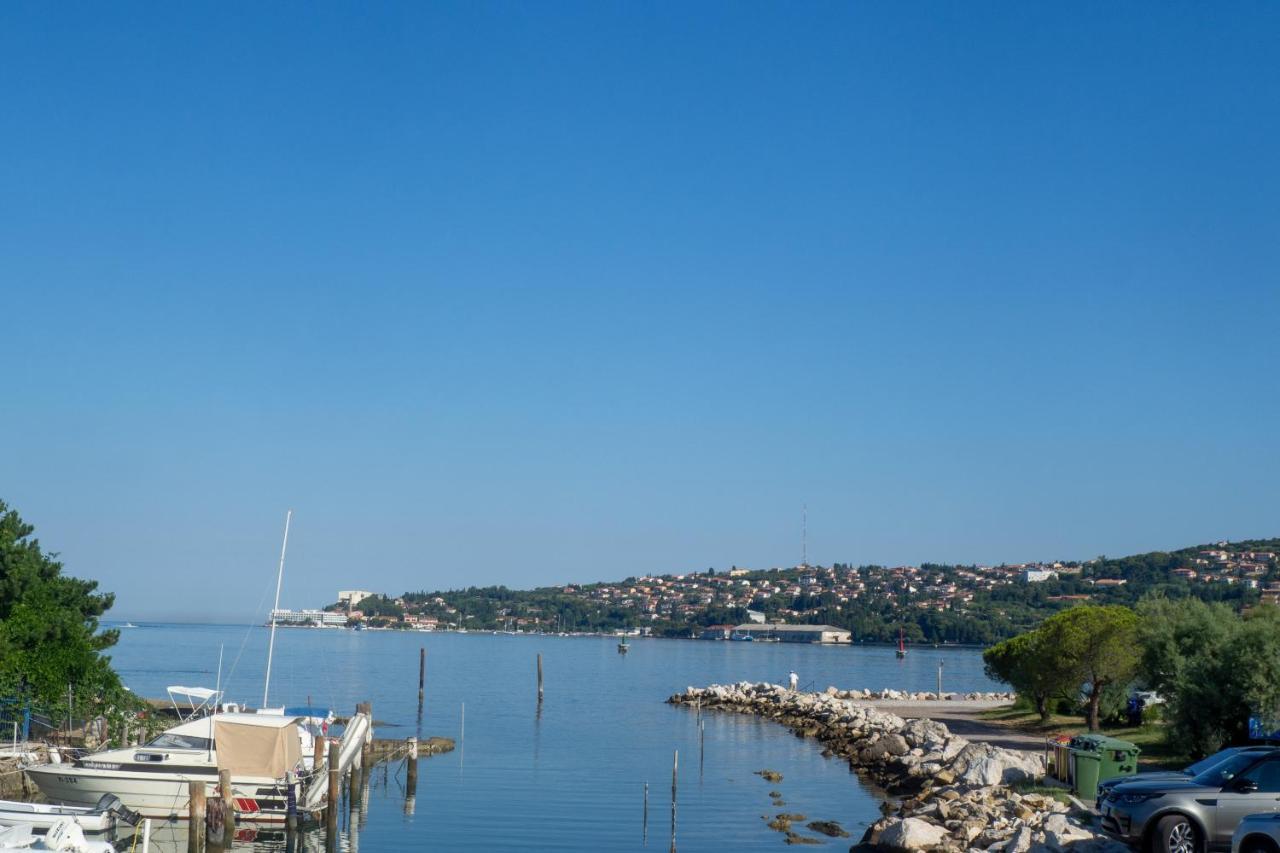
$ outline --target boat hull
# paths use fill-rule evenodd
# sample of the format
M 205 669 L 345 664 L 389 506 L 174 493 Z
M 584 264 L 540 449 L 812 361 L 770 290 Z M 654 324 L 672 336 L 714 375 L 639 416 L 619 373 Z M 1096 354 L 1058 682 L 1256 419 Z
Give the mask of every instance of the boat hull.
M 0 825 L 7 826 L 22 824 L 30 826 L 37 832 L 45 832 L 60 820 L 70 819 L 86 833 L 102 833 L 115 827 L 115 819 L 111 814 L 88 807 L 63 806 L 43 803 L 30 803 L 3 801 L 0 805 Z
M 217 796 L 217 769 L 180 772 L 105 771 L 62 764 L 50 764 L 27 768 L 26 773 L 49 801 L 74 806 L 94 806 L 104 794 L 113 794 L 128 808 L 147 818 L 181 820 L 188 818 L 190 781 L 204 781 L 207 796 Z M 232 778 L 232 791 L 238 820 L 265 822 L 284 822 L 287 804 L 285 787 L 274 779 L 250 778 Z

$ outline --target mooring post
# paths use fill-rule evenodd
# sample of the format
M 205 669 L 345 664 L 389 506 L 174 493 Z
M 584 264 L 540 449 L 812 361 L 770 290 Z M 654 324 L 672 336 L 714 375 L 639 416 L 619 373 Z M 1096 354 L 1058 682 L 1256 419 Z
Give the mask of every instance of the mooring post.
M 417 736 L 410 736 L 407 740 L 406 791 L 416 792 L 416 787 L 418 775 L 418 758 L 419 750 Z
M 188 783 L 189 801 L 189 825 L 188 850 L 192 853 L 199 853 L 203 849 L 206 815 L 206 790 L 204 781 L 192 781 Z
M 541 703 L 543 699 L 544 687 L 543 665 L 542 660 L 542 653 L 537 653 L 537 694 L 538 702 Z
M 937 698 L 942 701 L 943 698 L 943 673 L 944 661 L 940 660 L 938 665 L 937 678 Z
M 405 814 L 410 816 L 414 813 L 416 797 L 416 789 L 418 777 L 418 737 L 410 736 L 407 740 L 406 759 Z
M 700 765 L 699 769 L 701 778 L 703 770 L 705 754 L 705 722 L 700 719 L 698 723 L 699 731 Z
M 643 840 L 647 841 L 647 826 L 648 810 L 649 788 L 649 784 L 645 781 L 643 791 L 643 805 L 642 834 Z
M 327 737 L 319 736 L 314 738 L 313 763 L 312 769 L 313 773 L 319 773 L 326 756 Z
M 289 834 L 296 831 L 298 822 L 297 800 L 296 787 L 297 783 L 295 775 L 292 771 L 286 774 L 286 829 Z
M 461 702 L 460 723 L 460 733 L 459 742 L 462 743 L 465 741 L 465 702 Z
M 677 792 L 678 770 L 678 762 L 679 756 L 678 749 L 674 751 L 672 777 L 671 818 L 671 850 L 675 851 L 676 825 Z
M 219 769 L 219 788 L 223 811 L 223 836 L 227 847 L 231 847 L 231 840 L 235 835 L 235 815 L 233 794 L 232 790 L 231 773 L 230 769 Z
M 373 732 L 373 719 L 372 704 L 370 700 L 362 703 L 363 710 L 368 718 L 368 726 L 361 751 L 361 766 L 366 770 L 372 766 L 373 741 L 374 737 Z
M 418 712 L 420 716 L 423 710 L 424 700 L 425 667 L 426 651 L 425 647 L 420 647 L 418 682 Z
M 335 739 L 327 745 L 328 757 L 328 772 L 327 811 L 326 816 L 328 833 L 331 845 L 336 842 L 340 788 L 341 781 L 338 749 L 338 745 Z

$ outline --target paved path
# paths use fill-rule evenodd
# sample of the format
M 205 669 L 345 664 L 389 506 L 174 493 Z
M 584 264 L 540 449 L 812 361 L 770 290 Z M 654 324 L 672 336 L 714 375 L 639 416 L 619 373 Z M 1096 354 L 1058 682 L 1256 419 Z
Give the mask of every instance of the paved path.
M 946 725 L 950 731 L 971 740 L 988 742 L 1004 748 L 1037 753 L 1043 755 L 1045 748 L 1044 736 L 1024 733 L 1001 723 L 982 719 L 978 716 L 982 711 L 1008 706 L 1009 702 L 978 700 L 941 701 L 935 700 L 913 701 L 889 700 L 854 700 L 859 704 L 867 705 L 908 719 L 926 717 Z

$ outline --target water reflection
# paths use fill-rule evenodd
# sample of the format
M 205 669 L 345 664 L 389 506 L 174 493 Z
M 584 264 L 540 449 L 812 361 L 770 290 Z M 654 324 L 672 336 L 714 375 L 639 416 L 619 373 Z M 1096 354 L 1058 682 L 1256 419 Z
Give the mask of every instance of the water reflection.
M 205 849 L 211 853 L 218 850 L 261 853 L 321 853 L 328 849 L 326 834 L 322 827 L 310 827 L 290 833 L 282 827 L 243 827 L 237 827 L 233 841 L 229 846 L 209 844 Z M 157 822 L 152 821 L 149 850 L 155 853 L 188 853 L 190 841 L 189 825 L 184 821 Z M 118 851 L 141 851 L 143 847 L 143 830 L 141 826 L 135 830 L 119 833 L 112 841 Z M 357 833 L 338 832 L 335 850 L 354 853 L 359 850 Z

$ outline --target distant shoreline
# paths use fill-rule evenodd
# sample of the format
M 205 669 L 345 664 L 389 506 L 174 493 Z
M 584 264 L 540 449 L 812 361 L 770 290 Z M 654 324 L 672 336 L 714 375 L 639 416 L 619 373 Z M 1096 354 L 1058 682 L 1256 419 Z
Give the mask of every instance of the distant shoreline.
M 277 628 L 325 631 L 342 631 L 354 633 L 388 633 L 412 635 L 462 635 L 570 638 L 600 638 L 615 639 L 625 635 L 609 632 L 583 632 L 547 633 L 505 631 L 493 629 L 443 630 L 426 631 L 401 628 L 363 628 L 359 631 L 345 626 L 324 626 L 277 623 Z M 242 623 L 135 620 L 129 623 L 130 629 L 179 626 L 269 629 L 270 623 L 256 623 L 249 625 Z M 759 645 L 803 646 L 819 646 L 837 648 L 871 648 L 896 649 L 897 643 L 893 641 L 858 641 L 849 643 L 762 643 Z M 951 649 L 968 650 L 985 650 L 989 645 L 964 643 L 907 644 L 907 652 Z M 728 640 L 704 640 L 698 637 L 670 637 L 627 634 L 628 639 L 691 641 L 709 643 L 738 643 Z M 104 624 L 105 629 L 125 628 L 125 624 Z

